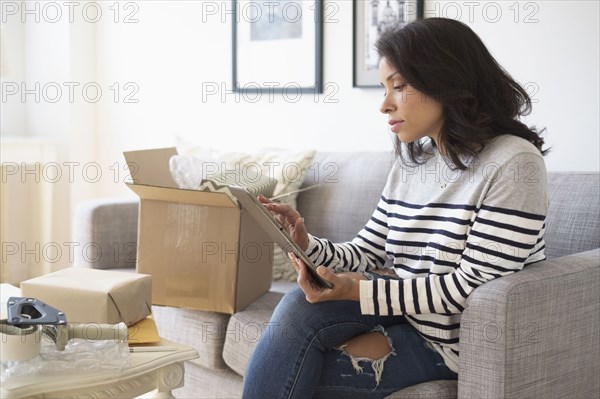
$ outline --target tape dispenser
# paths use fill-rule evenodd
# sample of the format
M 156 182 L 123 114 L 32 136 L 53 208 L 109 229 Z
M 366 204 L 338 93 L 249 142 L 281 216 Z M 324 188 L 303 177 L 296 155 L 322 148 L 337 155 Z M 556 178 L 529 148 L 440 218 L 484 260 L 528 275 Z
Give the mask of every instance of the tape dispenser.
M 40 352 L 42 339 L 42 335 L 47 337 L 55 344 L 57 351 L 64 351 L 67 344 L 70 340 L 77 338 L 88 340 L 115 340 L 121 342 L 127 342 L 127 326 L 123 323 L 113 324 L 84 323 L 68 324 L 65 313 L 35 298 L 17 297 L 10 297 L 7 302 L 7 318 L 0 321 L 0 361 L 16 361 L 33 359 Z

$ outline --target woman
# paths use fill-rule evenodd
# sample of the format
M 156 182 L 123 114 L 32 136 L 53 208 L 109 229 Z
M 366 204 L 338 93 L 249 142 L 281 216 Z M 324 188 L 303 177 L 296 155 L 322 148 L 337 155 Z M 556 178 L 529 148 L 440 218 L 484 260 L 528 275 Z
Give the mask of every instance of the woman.
M 498 65 L 476 34 L 460 21 L 430 17 L 384 33 L 375 45 L 381 57 L 379 73 L 384 92 L 380 111 L 388 116 L 391 131 L 395 134 L 398 158 L 390 173 L 379 203 L 368 223 L 351 242 L 338 244 L 309 235 L 297 210 L 260 198 L 267 208 L 275 214 L 318 267 L 319 275 L 333 284 L 331 290 L 312 286 L 304 263 L 293 258 L 300 287 L 286 295 L 276 308 L 269 327 L 258 344 L 244 376 L 244 398 L 372 397 L 379 398 L 406 387 L 431 380 L 458 379 L 460 319 L 470 293 L 485 282 L 519 271 L 527 265 L 544 259 L 544 220 L 548 208 L 543 143 L 536 130 L 518 121 L 518 117 L 529 112 L 532 104 L 526 92 Z

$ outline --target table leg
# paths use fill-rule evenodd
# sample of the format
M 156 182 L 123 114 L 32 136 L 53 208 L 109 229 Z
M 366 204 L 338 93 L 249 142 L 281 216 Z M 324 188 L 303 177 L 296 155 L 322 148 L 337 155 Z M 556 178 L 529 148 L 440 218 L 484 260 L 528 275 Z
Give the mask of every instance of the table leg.
M 179 362 L 164 367 L 158 370 L 157 377 L 157 390 L 154 394 L 153 398 L 160 399 L 166 398 L 171 399 L 175 399 L 171 392 L 171 391 L 184 385 L 184 367 L 183 362 Z

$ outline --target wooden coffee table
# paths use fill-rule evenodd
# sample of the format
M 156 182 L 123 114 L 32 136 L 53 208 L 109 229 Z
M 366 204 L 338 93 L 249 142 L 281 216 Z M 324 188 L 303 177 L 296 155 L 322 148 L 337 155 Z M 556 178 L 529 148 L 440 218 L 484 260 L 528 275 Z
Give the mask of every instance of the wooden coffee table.
M 174 398 L 170 391 L 184 385 L 184 361 L 197 358 L 199 354 L 191 347 L 163 339 L 155 345 L 176 347 L 177 351 L 131 353 L 129 359 L 130 366 L 123 372 L 103 372 L 54 376 L 50 375 L 36 376 L 23 376 L 8 379 L 2 383 L 0 398 L 75 398 L 79 397 L 94 398 L 134 398 L 157 389 L 154 398 Z

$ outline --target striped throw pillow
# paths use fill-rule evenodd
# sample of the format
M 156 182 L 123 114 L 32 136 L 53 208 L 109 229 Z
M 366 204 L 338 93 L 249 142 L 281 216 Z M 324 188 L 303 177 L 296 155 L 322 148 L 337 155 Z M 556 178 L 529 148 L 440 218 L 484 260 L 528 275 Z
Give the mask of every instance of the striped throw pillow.
M 255 197 L 261 194 L 268 198 L 272 196 L 278 181 L 267 176 L 258 175 L 254 176 L 249 176 L 231 171 L 212 176 L 208 179 L 203 179 L 197 190 L 212 192 L 222 192 L 228 195 L 228 196 L 234 203 L 238 203 L 236 198 L 231 193 L 229 189 L 230 185 L 240 186 L 245 188 Z

